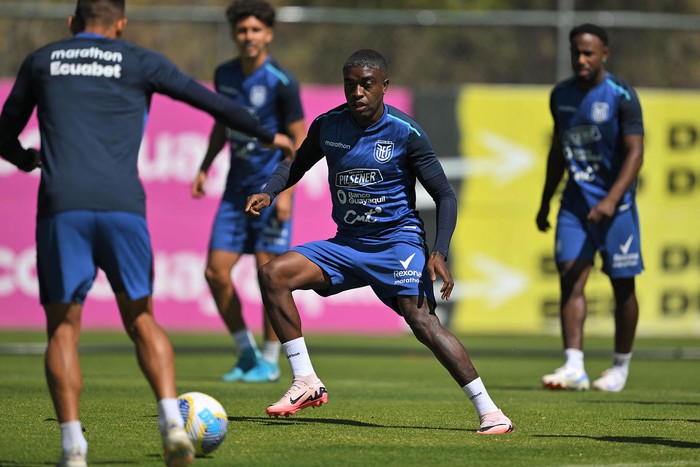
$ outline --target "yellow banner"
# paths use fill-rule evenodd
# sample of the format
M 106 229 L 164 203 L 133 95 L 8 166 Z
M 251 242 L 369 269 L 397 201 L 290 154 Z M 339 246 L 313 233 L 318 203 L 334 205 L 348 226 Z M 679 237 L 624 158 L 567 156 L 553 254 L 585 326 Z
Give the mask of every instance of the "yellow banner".
M 454 313 L 450 325 L 459 332 L 559 333 L 559 283 L 553 259 L 554 228 L 545 234 L 536 230 L 535 217 L 539 206 L 553 121 L 548 108 L 550 87 L 480 86 L 464 87 L 460 93 L 457 112 L 464 179 L 459 196 L 459 217 L 451 251 L 453 273 L 457 282 Z M 646 271 L 636 280 L 640 309 L 638 335 L 700 335 L 700 93 L 647 90 L 638 90 L 644 114 L 646 137 L 645 159 L 638 194 L 643 257 Z M 612 334 L 614 301 L 609 280 L 600 270 L 598 258 L 586 288 L 588 303 L 587 334 Z M 555 225 L 559 202 L 556 195 L 551 204 L 550 224 Z

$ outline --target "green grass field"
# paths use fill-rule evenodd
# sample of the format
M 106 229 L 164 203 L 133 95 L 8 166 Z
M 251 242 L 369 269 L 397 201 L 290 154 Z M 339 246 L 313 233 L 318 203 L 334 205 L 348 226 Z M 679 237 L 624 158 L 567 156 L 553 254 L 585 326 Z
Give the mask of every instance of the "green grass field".
M 568 465 L 675 466 L 700 465 L 700 342 L 692 339 L 638 339 L 627 389 L 617 394 L 590 392 L 550 392 L 540 389 L 540 376 L 561 364 L 558 337 L 493 337 L 461 336 L 492 396 L 515 424 L 516 432 L 500 436 L 477 436 L 478 420 L 472 405 L 438 362 L 411 337 L 306 336 L 315 368 L 329 389 L 329 403 L 318 409 L 308 409 L 289 418 L 269 419 L 263 409 L 280 397 L 290 384 L 290 370 L 284 362 L 281 382 L 255 385 L 223 383 L 218 377 L 234 363 L 228 335 L 175 335 L 179 392 L 200 391 L 216 397 L 229 414 L 229 434 L 221 447 L 209 457 L 196 460 L 195 465 L 210 467 L 238 465 L 380 466 L 564 466 Z M 109 466 L 162 465 L 160 441 L 156 426 L 156 407 L 150 391 L 137 366 L 132 347 L 123 334 L 85 332 L 80 349 L 84 378 L 82 419 L 89 444 L 88 465 Z M 0 332 L 0 396 L 1 404 L 0 466 L 54 466 L 60 452 L 60 434 L 43 376 L 43 334 Z M 608 366 L 611 338 L 587 338 L 587 370 L 592 377 Z

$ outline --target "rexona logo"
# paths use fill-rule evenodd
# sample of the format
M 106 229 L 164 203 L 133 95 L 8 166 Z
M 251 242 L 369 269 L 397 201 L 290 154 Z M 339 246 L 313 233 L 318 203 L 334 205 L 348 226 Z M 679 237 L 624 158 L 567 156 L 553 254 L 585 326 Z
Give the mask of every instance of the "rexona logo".
M 382 181 L 383 179 L 381 172 L 377 169 L 368 169 L 359 168 L 342 172 L 336 173 L 336 187 L 347 187 L 368 186 Z

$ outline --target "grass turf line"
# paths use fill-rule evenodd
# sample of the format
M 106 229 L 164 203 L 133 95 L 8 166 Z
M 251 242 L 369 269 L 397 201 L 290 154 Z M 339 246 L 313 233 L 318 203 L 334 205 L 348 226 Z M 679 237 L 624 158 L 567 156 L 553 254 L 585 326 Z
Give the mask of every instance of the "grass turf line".
M 220 449 L 194 464 L 209 467 L 239 465 L 397 465 L 485 465 L 550 466 L 576 465 L 700 466 L 700 373 L 697 360 L 683 358 L 699 345 L 692 339 L 638 339 L 627 389 L 620 394 L 542 391 L 539 378 L 561 363 L 558 337 L 459 336 L 469 351 L 493 399 L 516 424 L 516 432 L 505 436 L 477 437 L 478 420 L 471 404 L 440 364 L 413 337 L 306 336 L 315 368 L 329 389 L 329 403 L 319 409 L 307 409 L 289 418 L 271 419 L 263 411 L 287 389 L 291 376 L 285 361 L 279 383 L 252 385 L 224 383 L 218 379 L 234 363 L 228 335 L 174 335 L 179 392 L 201 391 L 218 398 L 229 414 L 229 434 Z M 162 465 L 160 439 L 157 431 L 155 402 L 138 368 L 131 344 L 124 334 L 85 332 L 80 353 L 84 379 L 82 418 L 89 444 L 89 465 Z M 0 353 L 0 400 L 4 401 L 0 441 L 0 466 L 45 466 L 57 462 L 61 438 L 44 379 L 42 353 L 36 351 L 12 354 Z M 587 338 L 587 370 L 592 378 L 609 365 L 609 338 Z M 0 333 L 0 348 L 15 343 L 35 343 L 40 350 L 46 338 L 40 333 Z

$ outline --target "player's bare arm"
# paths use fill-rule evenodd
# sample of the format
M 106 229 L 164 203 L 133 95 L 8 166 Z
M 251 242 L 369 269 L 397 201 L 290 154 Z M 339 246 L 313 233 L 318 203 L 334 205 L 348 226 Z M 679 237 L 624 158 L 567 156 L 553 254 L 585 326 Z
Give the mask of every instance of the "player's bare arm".
M 226 142 L 225 126 L 217 121 L 213 126 L 210 134 L 208 147 L 203 160 L 191 186 L 191 193 L 194 198 L 202 198 L 205 194 L 205 185 L 207 178 L 208 171 L 216 157 L 223 148 Z
M 547 232 L 551 226 L 548 218 L 550 210 L 550 202 L 565 172 L 565 164 L 562 147 L 560 141 L 559 136 L 555 133 L 552 138 L 552 142 L 548 157 L 545 182 L 541 199 L 541 204 L 536 217 L 536 222 L 538 229 L 543 232 Z
M 294 146 L 291 140 L 287 135 L 281 133 L 277 133 L 274 135 L 274 139 L 272 143 L 268 145 L 261 143 L 261 146 L 265 147 L 281 149 L 285 157 L 293 157 L 295 151 Z
M 448 268 L 445 256 L 441 252 L 433 251 L 429 257 L 427 266 L 430 273 L 430 277 L 433 282 L 437 279 L 437 275 L 443 280 L 443 284 L 440 290 L 442 300 L 449 300 L 452 291 L 454 287 L 454 281 Z
M 619 201 L 637 177 L 642 166 L 644 149 L 643 140 L 643 135 L 637 134 L 633 135 L 626 135 L 624 139 L 626 150 L 626 157 L 619 174 L 615 182 L 604 199 L 592 208 L 587 217 L 587 219 L 595 223 L 599 223 L 603 220 L 612 218 L 615 214 Z

